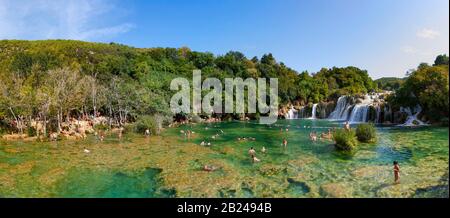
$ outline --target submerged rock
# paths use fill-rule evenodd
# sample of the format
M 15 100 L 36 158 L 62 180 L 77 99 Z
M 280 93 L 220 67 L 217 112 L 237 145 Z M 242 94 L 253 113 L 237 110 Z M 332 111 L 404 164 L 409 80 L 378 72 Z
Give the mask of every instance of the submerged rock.
M 386 166 L 365 166 L 367 167 L 362 167 L 352 171 L 351 174 L 356 177 L 368 178 L 372 178 L 380 176 L 381 174 L 385 174 L 385 172 L 389 172 L 390 169 Z
M 348 198 L 352 197 L 352 191 L 351 187 L 347 184 L 341 183 L 329 183 L 324 185 L 323 184 L 320 188 L 320 190 L 321 194 L 325 197 L 336 198 Z
M 285 173 L 286 171 L 286 167 L 285 167 L 269 164 L 265 165 L 262 165 L 264 166 L 260 167 L 259 171 L 262 175 L 266 176 L 270 176 L 277 175 L 283 172 Z

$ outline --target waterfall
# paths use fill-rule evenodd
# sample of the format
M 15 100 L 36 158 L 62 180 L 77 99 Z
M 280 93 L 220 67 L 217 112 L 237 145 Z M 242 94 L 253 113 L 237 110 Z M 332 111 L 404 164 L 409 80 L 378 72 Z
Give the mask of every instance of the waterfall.
M 361 104 L 357 104 L 354 106 L 350 116 L 349 122 L 352 123 L 365 122 L 367 121 L 367 117 L 369 106 L 370 105 L 366 104 L 360 103 Z
M 385 123 L 387 121 L 391 121 L 392 116 L 392 112 L 388 105 L 385 105 L 384 108 L 384 119 Z
M 304 118 L 305 116 L 305 107 L 301 107 L 299 112 L 298 115 L 299 118 Z
M 420 106 L 421 105 L 417 105 L 412 111 L 409 107 L 406 108 L 402 107 L 401 106 L 400 111 L 404 112 L 408 114 L 408 116 L 404 124 L 397 125 L 400 126 L 415 126 L 428 125 L 426 124 L 417 118 L 417 116 L 421 113 L 422 109 Z M 415 120 L 415 124 L 414 122 Z
M 358 123 L 371 121 L 377 123 L 390 120 L 386 118 L 393 113 L 385 102 L 384 93 L 372 93 L 370 94 L 366 94 L 363 98 L 348 96 L 341 96 L 337 99 L 336 106 L 333 111 L 329 114 L 328 119 L 332 120 L 341 121 L 348 121 L 352 123 Z M 318 104 L 313 104 L 312 115 L 308 118 L 313 119 L 317 119 L 317 108 Z M 372 106 L 375 110 L 376 115 L 368 112 L 372 112 L 371 108 Z M 321 112 L 320 117 L 324 116 Z M 299 114 L 302 114 L 301 110 Z M 384 114 L 384 119 L 382 117 Z
M 381 119 L 380 114 L 381 114 L 381 110 L 380 105 L 376 104 L 378 105 L 375 105 L 376 113 L 376 118 L 375 122 L 378 123 L 380 123 L 381 120 L 379 119 Z
M 365 95 L 363 100 L 355 105 L 354 106 L 351 113 L 350 117 L 348 121 L 352 123 L 365 122 L 367 122 L 367 117 L 370 105 L 373 104 L 373 100 L 372 96 L 366 95 Z
M 298 119 L 298 111 L 294 109 L 294 108 L 292 105 L 288 112 L 285 116 L 286 119 Z
M 312 110 L 312 114 L 311 119 L 316 119 L 316 109 L 318 104 L 316 103 L 317 104 L 313 104 Z
M 347 120 L 348 114 L 348 112 L 351 106 L 347 104 L 347 96 L 343 96 L 339 97 L 337 102 L 336 107 L 332 113 L 330 114 L 328 118 L 334 120 Z

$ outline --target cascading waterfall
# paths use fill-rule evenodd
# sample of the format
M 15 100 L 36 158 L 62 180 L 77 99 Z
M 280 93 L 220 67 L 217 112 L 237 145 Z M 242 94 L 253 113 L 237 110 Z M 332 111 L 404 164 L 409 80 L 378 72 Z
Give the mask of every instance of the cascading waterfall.
M 347 96 L 342 96 L 340 97 L 339 97 L 337 102 L 336 107 L 332 113 L 330 114 L 328 118 L 334 120 L 347 120 L 349 110 L 351 106 L 347 102 Z
M 375 107 L 376 111 L 376 118 L 375 122 L 378 123 L 380 123 L 381 119 L 380 121 L 381 118 L 380 116 L 381 114 L 381 110 L 380 105 L 377 104 Z
M 391 121 L 392 116 L 392 112 L 389 106 L 387 105 L 385 105 L 384 108 L 384 121 Z
M 293 108 L 295 107 L 291 107 L 286 115 L 285 114 L 286 119 L 298 119 L 298 111 Z
M 358 103 L 352 105 L 348 99 L 353 97 L 347 96 L 343 96 L 339 97 L 336 106 L 335 110 L 330 114 L 328 118 L 332 120 L 348 121 L 352 123 L 367 122 L 368 118 L 369 109 L 372 105 L 376 110 L 376 117 L 375 122 L 380 122 L 381 118 L 380 119 L 381 113 L 381 109 L 379 104 L 374 104 L 375 100 L 380 96 L 377 95 L 365 95 L 363 99 Z
M 359 103 L 361 104 L 357 104 L 354 106 L 350 116 L 349 122 L 352 123 L 366 122 L 367 120 L 367 116 L 369 108 L 369 105 L 367 104 Z
M 369 106 L 373 103 L 373 99 L 371 96 L 367 95 L 365 95 L 363 100 L 359 103 L 357 103 L 353 108 L 350 117 L 348 121 L 351 123 L 367 122 L 367 117 L 369 109 Z
M 408 114 L 408 116 L 404 124 L 397 125 L 400 126 L 415 126 L 428 125 L 426 124 L 417 118 L 417 117 L 420 113 L 422 110 L 423 109 L 419 106 L 421 105 L 417 105 L 412 111 L 409 107 L 404 108 L 404 107 L 399 108 L 401 109 L 399 110 Z
M 305 107 L 301 107 L 299 111 L 298 116 L 300 118 L 304 118 L 305 114 L 304 116 L 305 112 Z
M 317 104 L 313 104 L 312 110 L 312 114 L 311 119 L 316 119 L 316 113 L 317 105 L 319 104 L 315 103 Z

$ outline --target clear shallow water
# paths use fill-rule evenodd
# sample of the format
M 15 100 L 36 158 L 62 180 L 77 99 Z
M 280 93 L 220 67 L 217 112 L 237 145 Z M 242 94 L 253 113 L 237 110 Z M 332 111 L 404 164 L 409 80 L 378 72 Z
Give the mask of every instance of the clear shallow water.
M 272 126 L 260 125 L 255 122 L 230 122 L 196 125 L 189 125 L 168 129 L 162 136 L 147 138 L 129 134 L 121 142 L 114 136 L 110 136 L 103 142 L 97 142 L 93 137 L 83 141 L 63 141 L 47 143 L 13 142 L 0 141 L 0 195 L 6 197 L 448 197 L 448 161 L 449 155 L 448 128 L 426 127 L 411 129 L 392 127 L 378 127 L 378 139 L 376 143 L 359 145 L 355 152 L 347 153 L 336 151 L 331 141 L 324 140 L 312 143 L 308 136 L 311 131 L 324 132 L 333 127 L 340 127 L 341 123 L 319 120 L 301 119 L 303 120 L 281 120 Z M 395 160 L 399 161 L 401 170 L 401 184 L 393 185 L 392 162 Z M 249 158 L 248 149 L 253 146 L 261 162 L 252 164 Z M 193 138 L 188 141 L 180 131 L 189 129 L 194 131 Z M 220 168 L 213 172 L 205 172 L 200 169 L 206 164 Z M 238 137 L 253 137 L 257 140 L 237 141 Z M 283 137 L 289 141 L 286 150 L 281 145 Z M 209 141 L 213 146 L 200 146 L 201 141 Z M 84 147 L 92 151 L 88 155 L 83 152 Z M 263 146 L 268 150 L 264 155 L 261 151 Z M 215 140 L 210 137 L 216 134 L 220 134 Z

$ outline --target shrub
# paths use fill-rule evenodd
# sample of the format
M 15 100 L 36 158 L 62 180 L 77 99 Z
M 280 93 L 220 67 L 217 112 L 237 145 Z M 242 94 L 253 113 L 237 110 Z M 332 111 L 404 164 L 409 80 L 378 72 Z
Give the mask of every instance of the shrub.
M 138 133 L 142 134 L 146 132 L 144 131 L 147 129 L 149 129 L 152 134 L 155 134 L 157 131 L 157 126 L 156 121 L 153 116 L 147 115 L 142 115 L 144 116 L 140 116 L 136 121 L 134 127 L 135 132 Z
M 29 137 L 37 136 L 36 135 L 36 129 L 32 127 L 27 127 L 27 133 Z
M 357 125 L 356 130 L 356 135 L 358 140 L 362 142 L 374 142 L 376 139 L 376 130 L 373 124 L 371 123 L 365 123 Z
M 357 142 L 355 132 L 354 130 L 337 129 L 333 134 L 333 138 L 335 142 L 335 146 L 340 150 L 350 151 L 351 150 L 357 146 Z
M 97 131 L 101 130 L 104 131 L 108 130 L 109 128 L 109 126 L 105 124 L 95 124 L 93 128 Z

